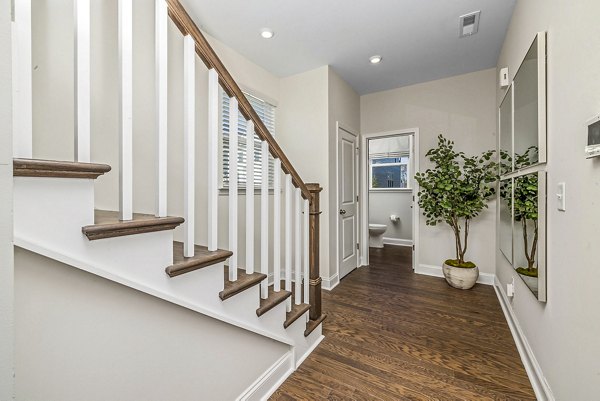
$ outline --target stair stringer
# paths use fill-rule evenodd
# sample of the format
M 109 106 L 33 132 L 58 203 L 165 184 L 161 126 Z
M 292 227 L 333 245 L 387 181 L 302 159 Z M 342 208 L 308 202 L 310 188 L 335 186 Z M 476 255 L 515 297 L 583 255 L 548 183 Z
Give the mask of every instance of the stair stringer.
M 93 223 L 94 197 L 93 179 L 14 177 L 14 208 L 15 245 L 53 259 L 211 317 L 291 346 L 294 354 L 294 362 L 297 366 L 305 354 L 315 346 L 321 337 L 320 327 L 304 338 L 306 317 L 302 317 L 284 330 L 285 312 L 285 301 L 260 317 L 255 314 L 260 302 L 258 284 L 224 301 L 219 300 L 218 293 L 223 290 L 224 263 L 220 263 L 173 278 L 168 277 L 164 269 L 173 263 L 173 231 L 162 231 L 90 241 L 83 234 L 80 228 Z

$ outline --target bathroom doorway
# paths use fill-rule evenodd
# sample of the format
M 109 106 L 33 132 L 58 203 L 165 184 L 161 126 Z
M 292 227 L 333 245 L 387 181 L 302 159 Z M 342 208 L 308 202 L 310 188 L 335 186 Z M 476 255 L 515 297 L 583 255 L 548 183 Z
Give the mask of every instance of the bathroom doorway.
M 361 254 L 361 265 L 369 265 L 369 255 L 394 260 L 394 258 L 386 258 L 384 254 L 403 255 L 402 260 L 398 260 L 398 265 L 410 265 L 414 270 L 418 263 L 418 231 L 419 213 L 417 201 L 418 188 L 414 176 L 418 169 L 419 163 L 418 128 L 388 132 L 364 134 L 362 138 L 361 177 L 362 205 L 361 215 L 363 219 L 361 226 L 362 243 L 369 246 L 369 251 Z

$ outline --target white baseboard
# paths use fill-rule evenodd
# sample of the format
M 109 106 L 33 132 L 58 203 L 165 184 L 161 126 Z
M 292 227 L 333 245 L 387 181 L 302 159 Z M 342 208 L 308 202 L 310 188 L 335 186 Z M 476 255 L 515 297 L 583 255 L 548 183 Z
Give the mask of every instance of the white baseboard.
M 321 334 L 320 336 L 307 350 L 299 359 L 296 365 L 296 370 L 302 364 L 311 353 L 315 350 L 325 337 Z
M 383 242 L 384 244 L 400 246 L 412 246 L 413 244 L 413 240 L 383 237 Z
M 551 389 L 544 376 L 541 368 L 529 344 L 527 339 L 522 330 L 509 300 L 499 280 L 495 277 L 494 286 L 495 291 L 513 337 L 517 348 L 537 399 L 540 401 L 554 401 L 555 399 L 552 393 Z
M 238 401 L 266 401 L 283 383 L 295 369 L 294 368 L 294 361 L 293 352 L 290 350 L 281 358 L 270 367 L 235 400 Z
M 329 291 L 333 290 L 339 283 L 340 282 L 339 277 L 337 273 L 327 279 L 325 278 L 322 279 L 322 289 Z
M 427 265 L 421 264 L 415 269 L 415 273 L 425 275 L 437 277 L 444 277 L 441 266 Z M 485 285 L 494 285 L 495 275 L 488 273 L 481 273 L 480 271 L 479 277 L 477 283 Z

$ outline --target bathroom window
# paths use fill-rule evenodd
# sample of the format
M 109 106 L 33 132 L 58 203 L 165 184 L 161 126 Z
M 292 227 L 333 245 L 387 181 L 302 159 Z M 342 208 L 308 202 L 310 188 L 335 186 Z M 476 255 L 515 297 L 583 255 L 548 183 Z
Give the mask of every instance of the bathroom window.
M 374 190 L 409 189 L 409 156 L 400 156 L 398 157 L 390 157 L 370 158 L 370 189 Z

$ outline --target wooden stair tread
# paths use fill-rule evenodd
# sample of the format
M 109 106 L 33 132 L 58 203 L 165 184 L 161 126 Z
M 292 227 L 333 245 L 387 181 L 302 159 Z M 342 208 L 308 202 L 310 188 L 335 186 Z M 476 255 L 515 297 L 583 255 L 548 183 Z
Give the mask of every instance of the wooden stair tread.
M 197 245 L 195 245 L 195 255 L 192 257 L 184 257 L 183 252 L 183 242 L 173 241 L 173 264 L 165 269 L 166 273 L 171 277 L 173 277 L 224 261 L 233 255 L 232 251 L 218 249 L 217 251 L 208 251 L 208 247 Z
M 35 159 L 29 159 L 15 158 L 13 161 L 13 176 L 28 177 L 46 177 L 69 178 L 82 178 L 95 179 L 111 170 L 111 166 L 104 164 L 75 162 L 69 161 L 62 161 Z
M 294 304 L 292 305 L 292 309 L 291 311 L 286 313 L 286 319 L 283 325 L 285 329 L 293 323 L 299 318 L 305 314 L 306 312 L 310 310 L 310 305 L 308 304 L 303 304 L 305 303 L 298 305 Z
M 232 282 L 228 280 L 228 275 L 229 267 L 225 266 L 224 273 L 225 282 L 223 291 L 219 293 L 220 300 L 225 300 L 253 286 L 259 284 L 263 280 L 267 278 L 267 275 L 259 273 L 246 274 L 245 270 L 241 269 L 238 269 L 238 280 Z
M 119 221 L 119 213 L 115 211 L 95 210 L 95 224 L 86 226 L 82 228 L 83 233 L 87 236 L 89 240 L 93 240 L 138 234 L 166 230 L 172 230 L 184 222 L 184 219 L 180 217 L 157 217 L 153 215 L 134 213 L 133 220 L 123 221 Z
M 266 299 L 261 298 L 260 303 L 260 307 L 256 311 L 257 316 L 261 316 L 279 304 L 284 301 L 292 295 L 292 292 L 283 290 L 276 292 L 274 291 L 272 285 L 268 290 L 268 298 Z
M 309 320 L 309 321 L 306 326 L 307 326 L 303 336 L 307 337 L 313 331 L 324 321 L 327 316 L 326 314 L 322 314 L 317 320 Z

